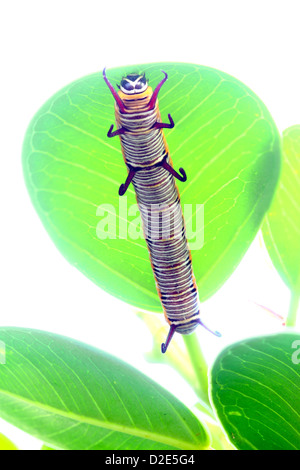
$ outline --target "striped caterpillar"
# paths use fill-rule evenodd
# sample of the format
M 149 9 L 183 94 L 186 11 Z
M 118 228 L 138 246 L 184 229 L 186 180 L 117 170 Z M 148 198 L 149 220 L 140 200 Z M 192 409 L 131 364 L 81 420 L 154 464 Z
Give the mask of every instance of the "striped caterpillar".
M 103 77 L 115 100 L 115 114 L 117 130 L 113 131 L 113 124 L 106 135 L 110 138 L 120 136 L 122 151 L 128 171 L 127 180 L 119 187 L 119 195 L 123 196 L 132 181 L 143 224 L 144 233 L 148 248 L 157 288 L 166 319 L 170 326 L 166 342 L 161 344 L 161 352 L 165 353 L 175 332 L 186 334 L 192 333 L 199 324 L 219 337 L 219 332 L 213 332 L 203 324 L 200 318 L 199 303 L 197 287 L 193 273 L 190 253 L 186 237 L 185 228 L 178 189 L 175 183 L 175 178 L 183 182 L 187 180 L 185 171 L 180 167 L 178 174 L 173 168 L 163 130 L 165 128 L 174 128 L 174 121 L 169 113 L 169 123 L 162 123 L 158 103 L 158 93 L 169 76 L 164 72 L 164 77 L 153 92 L 146 79 L 145 74 L 130 74 L 122 78 L 118 94 L 109 81 L 104 68 Z

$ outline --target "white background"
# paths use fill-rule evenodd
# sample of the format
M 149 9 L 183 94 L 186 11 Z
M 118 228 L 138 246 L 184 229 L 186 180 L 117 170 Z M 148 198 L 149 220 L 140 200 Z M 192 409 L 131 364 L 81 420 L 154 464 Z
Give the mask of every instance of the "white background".
M 138 320 L 130 307 L 105 294 L 66 262 L 50 240 L 31 204 L 24 185 L 21 164 L 21 150 L 23 138 L 30 120 L 38 109 L 51 95 L 73 80 L 109 67 L 145 62 L 172 61 L 192 62 L 217 68 L 238 78 L 255 91 L 268 107 L 280 131 L 291 125 L 300 123 L 299 75 L 299 0 L 213 1 L 125 0 L 101 1 L 89 0 L 13 1 L 1 3 L 1 143 L 1 268 L 0 325 L 31 327 L 55 332 L 87 342 L 121 357 L 147 373 L 188 403 L 193 403 L 194 397 L 175 372 L 163 365 L 155 366 L 144 361 L 143 353 L 151 349 L 152 337 L 142 322 Z M 247 336 L 279 331 L 282 323 L 255 305 L 253 300 L 285 316 L 289 301 L 289 292 L 273 268 L 257 239 L 234 275 L 216 295 L 202 306 L 203 318 L 223 333 L 223 339 L 217 340 L 202 330 L 198 334 L 210 363 L 223 345 Z M 0 420 L 0 430 L 24 448 L 39 448 L 41 443 Z M 167 326 L 161 316 L 162 329 L 158 332 L 160 341 L 166 336 Z

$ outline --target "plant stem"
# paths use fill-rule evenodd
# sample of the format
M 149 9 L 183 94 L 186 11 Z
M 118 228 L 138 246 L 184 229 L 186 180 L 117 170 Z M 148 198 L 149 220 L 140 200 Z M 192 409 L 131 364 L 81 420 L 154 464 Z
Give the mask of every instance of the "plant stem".
M 139 316 L 146 324 L 153 335 L 154 339 L 154 346 L 151 352 L 146 355 L 147 360 L 152 362 L 159 363 L 163 362 L 169 365 L 175 369 L 191 387 L 197 395 L 199 400 L 198 407 L 201 411 L 215 420 L 215 415 L 208 398 L 208 388 L 207 365 L 198 341 L 195 334 L 182 336 L 186 347 L 186 352 L 181 349 L 175 340 L 163 359 L 160 349 L 160 343 L 158 340 L 158 331 L 161 326 L 161 320 L 155 316 L 139 312 Z
M 286 326 L 290 327 L 294 327 L 296 324 L 297 314 L 299 303 L 300 297 L 300 293 L 297 289 L 297 291 L 292 291 L 291 295 L 291 299 L 290 303 L 289 310 L 286 321 Z
M 196 392 L 206 404 L 210 405 L 208 393 L 208 367 L 199 343 L 199 342 L 195 333 L 189 335 L 183 335 L 183 337 L 190 361 L 194 371 L 197 381 L 197 388 Z
M 215 424 L 210 422 L 206 422 L 206 424 L 210 432 L 212 439 L 211 447 L 215 450 L 235 450 L 235 448 L 228 440 L 225 433 L 224 432 L 220 427 L 218 424 Z

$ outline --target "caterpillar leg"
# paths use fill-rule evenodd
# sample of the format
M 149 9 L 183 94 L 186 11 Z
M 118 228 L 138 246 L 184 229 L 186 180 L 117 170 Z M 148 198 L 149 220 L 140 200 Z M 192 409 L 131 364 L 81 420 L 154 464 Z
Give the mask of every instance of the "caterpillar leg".
M 176 330 L 176 326 L 172 325 L 171 324 L 170 328 L 166 341 L 166 342 L 161 344 L 161 351 L 163 354 L 167 351 L 168 345 L 169 345 L 172 338 Z
M 184 182 L 187 180 L 186 174 L 183 168 L 179 168 L 180 175 L 164 160 L 162 164 L 163 169 L 164 168 L 176 178 L 181 181 Z
M 121 135 L 125 133 L 125 129 L 123 128 L 117 129 L 116 131 L 112 132 L 112 130 L 114 126 L 113 124 L 112 124 L 107 134 L 108 137 L 111 138 L 116 136 Z
M 153 127 L 154 129 L 167 128 L 174 128 L 175 125 L 173 120 L 170 114 L 168 114 L 169 121 L 169 125 L 168 123 L 164 123 L 156 122 L 156 123 Z
M 119 188 L 119 195 L 122 196 L 124 195 L 130 184 L 136 172 L 136 171 L 131 168 L 130 169 L 129 173 L 125 182 L 125 184 L 121 184 Z

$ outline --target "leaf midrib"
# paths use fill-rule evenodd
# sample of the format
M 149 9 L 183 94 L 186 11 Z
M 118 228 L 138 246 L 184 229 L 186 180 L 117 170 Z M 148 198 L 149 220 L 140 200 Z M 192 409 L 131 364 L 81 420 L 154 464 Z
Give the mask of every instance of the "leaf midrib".
M 48 405 L 22 397 L 6 390 L 0 390 L 0 397 L 3 396 L 7 397 L 15 401 L 23 403 L 51 413 L 67 419 L 76 421 L 82 424 L 85 424 L 112 431 L 130 435 L 144 439 L 148 439 L 157 442 L 178 448 L 184 450 L 207 449 L 209 445 L 205 447 L 197 447 L 188 442 L 176 439 L 166 436 L 151 432 L 148 432 L 141 429 L 139 430 L 115 423 L 106 422 L 98 419 L 83 415 L 79 415 L 72 412 L 67 412 L 49 405 Z

